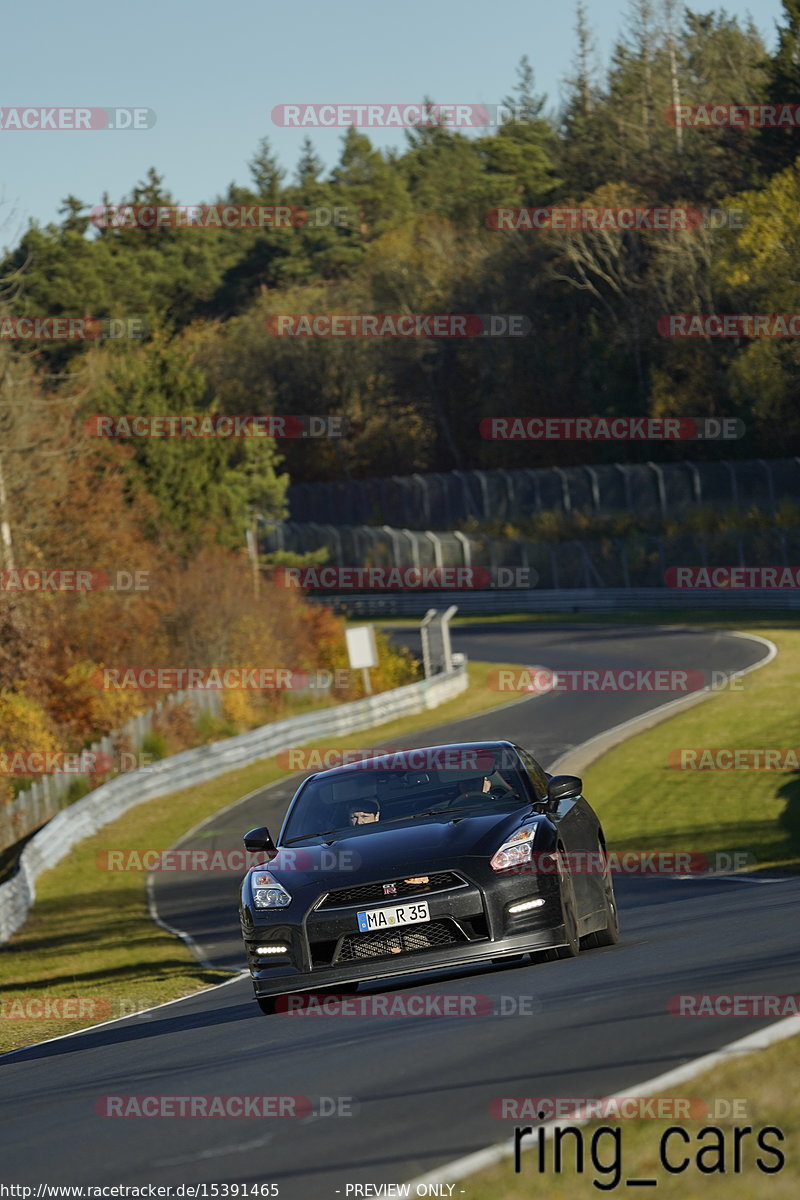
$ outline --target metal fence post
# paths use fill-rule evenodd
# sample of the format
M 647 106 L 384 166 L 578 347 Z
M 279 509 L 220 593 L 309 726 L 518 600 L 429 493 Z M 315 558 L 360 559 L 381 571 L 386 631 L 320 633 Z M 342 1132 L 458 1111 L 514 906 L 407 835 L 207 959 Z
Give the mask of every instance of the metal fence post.
M 463 566 L 467 568 L 471 567 L 471 547 L 469 540 L 463 532 L 455 530 L 452 534 L 462 547 L 463 561 Z
M 436 615 L 436 609 L 430 608 L 426 613 L 420 625 L 420 631 L 423 660 L 423 666 L 424 674 L 426 679 L 431 677 L 433 673 L 431 656 L 430 637 L 430 624 Z
M 425 530 L 423 535 L 430 540 L 433 546 L 434 554 L 434 560 L 436 568 L 438 569 L 443 567 L 443 559 L 441 542 L 437 535 L 429 530 Z

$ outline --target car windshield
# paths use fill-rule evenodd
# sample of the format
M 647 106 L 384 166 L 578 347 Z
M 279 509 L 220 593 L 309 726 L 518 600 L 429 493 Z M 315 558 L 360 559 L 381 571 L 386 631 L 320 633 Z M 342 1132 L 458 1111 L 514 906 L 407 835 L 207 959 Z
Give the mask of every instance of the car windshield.
M 484 811 L 510 811 L 529 801 L 530 797 L 517 768 L 506 755 L 501 769 L 492 761 L 470 769 L 423 770 L 385 769 L 367 764 L 333 775 L 310 780 L 301 793 L 282 837 L 282 844 L 319 836 L 334 836 L 343 832 L 356 833 L 365 825 L 373 832 L 432 814 Z

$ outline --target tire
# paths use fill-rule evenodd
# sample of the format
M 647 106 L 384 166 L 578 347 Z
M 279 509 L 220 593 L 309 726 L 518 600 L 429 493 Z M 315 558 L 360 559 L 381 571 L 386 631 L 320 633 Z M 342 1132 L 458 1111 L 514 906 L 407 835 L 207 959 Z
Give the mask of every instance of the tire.
M 607 865 L 603 878 L 603 882 L 606 918 L 606 923 L 604 927 L 588 935 L 584 940 L 586 948 L 591 948 L 615 945 L 619 943 L 619 919 L 611 874 Z M 605 854 L 605 848 L 600 845 L 599 849 L 601 853 Z
M 609 872 L 604 879 L 604 887 L 606 898 L 607 924 L 605 928 L 595 932 L 596 946 L 608 946 L 617 944 L 619 940 L 619 919 L 617 905 Z
M 554 958 L 559 959 L 575 958 L 580 950 L 580 938 L 578 932 L 578 926 L 577 907 L 571 874 L 565 860 L 563 847 L 559 847 L 558 865 L 561 901 L 562 917 L 568 944 L 554 948 Z

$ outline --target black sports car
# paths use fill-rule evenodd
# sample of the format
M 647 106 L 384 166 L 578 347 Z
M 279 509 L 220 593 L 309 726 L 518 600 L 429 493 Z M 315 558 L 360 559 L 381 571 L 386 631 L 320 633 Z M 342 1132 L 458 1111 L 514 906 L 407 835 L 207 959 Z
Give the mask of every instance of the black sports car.
M 400 751 L 313 774 L 300 785 L 289 808 L 276 844 L 263 826 L 243 838 L 248 851 L 261 851 L 262 862 L 248 870 L 241 890 L 241 925 L 256 997 L 264 1012 L 273 1011 L 276 995 L 325 988 L 352 990 L 358 982 L 532 954 L 548 957 L 573 957 L 583 947 L 617 943 L 618 918 L 602 827 L 583 795 L 581 779 L 569 775 L 551 776 L 523 749 L 505 740 Z

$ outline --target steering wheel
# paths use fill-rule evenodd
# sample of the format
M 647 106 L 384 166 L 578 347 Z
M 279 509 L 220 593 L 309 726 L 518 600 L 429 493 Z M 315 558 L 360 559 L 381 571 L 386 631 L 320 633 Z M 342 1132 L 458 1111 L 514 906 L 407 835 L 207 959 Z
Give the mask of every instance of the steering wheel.
M 491 799 L 503 799 L 511 794 L 507 789 L 499 785 L 493 785 L 484 795 Z
M 503 788 L 497 787 L 493 787 L 488 792 L 476 791 L 472 791 L 461 793 L 442 806 L 448 808 L 459 806 L 466 800 L 473 802 L 477 800 L 481 801 L 493 799 L 494 800 L 502 798 L 508 794 Z

